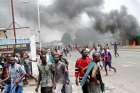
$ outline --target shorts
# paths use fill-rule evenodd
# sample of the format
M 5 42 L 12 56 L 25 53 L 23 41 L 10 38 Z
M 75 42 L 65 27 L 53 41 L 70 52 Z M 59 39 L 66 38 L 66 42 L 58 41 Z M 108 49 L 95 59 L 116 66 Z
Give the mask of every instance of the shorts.
M 53 88 L 51 87 L 41 87 L 41 93 L 53 93 Z
M 111 62 L 105 62 L 105 68 L 108 64 L 109 68 L 113 67 L 111 65 Z
M 23 93 L 23 86 L 18 85 L 20 86 L 15 86 L 11 87 L 11 93 Z
M 5 85 L 4 89 L 4 93 L 12 93 L 10 92 L 11 90 L 11 84 L 6 84 L 8 85 Z

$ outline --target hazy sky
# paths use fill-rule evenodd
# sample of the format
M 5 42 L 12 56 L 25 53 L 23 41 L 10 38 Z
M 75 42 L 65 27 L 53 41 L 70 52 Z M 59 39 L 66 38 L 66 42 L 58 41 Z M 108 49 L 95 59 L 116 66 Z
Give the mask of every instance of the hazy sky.
M 104 12 L 110 12 L 111 10 L 115 10 L 115 9 L 119 10 L 121 6 L 126 6 L 128 10 L 128 14 L 129 13 L 133 15 L 137 18 L 139 23 L 140 23 L 140 11 L 139 13 L 140 5 L 140 0 L 105 0 L 104 5 L 102 8 Z M 81 16 L 81 21 L 80 19 L 81 25 L 82 25 L 87 27 L 91 25 L 92 22 L 90 22 L 95 20 L 91 20 L 87 14 L 88 13 L 82 13 Z M 40 0 L 40 4 L 47 7 L 48 6 L 52 4 L 54 4 L 52 3 L 56 0 Z
M 105 5 L 101 7 L 104 12 L 108 12 L 112 10 L 117 9 L 119 10 L 122 5 L 126 6 L 128 9 L 128 13 L 129 13 L 135 16 L 139 21 L 140 24 L 140 15 L 139 11 L 140 5 L 140 0 L 105 0 L 104 4 Z M 67 26 L 67 24 L 71 25 L 65 28 L 68 28 L 68 29 L 73 27 L 74 28 L 78 26 L 76 24 L 76 26 L 72 24 L 74 23 L 78 24 L 81 27 L 90 27 L 95 20 L 88 16 L 89 15 L 85 12 L 83 12 L 79 14 L 79 16 L 74 18 L 73 21 L 72 21 L 67 18 L 59 17 L 57 14 L 56 19 L 53 15 L 52 19 L 53 18 L 52 20 L 47 20 L 47 22 L 53 23 L 53 22 L 55 23 L 52 28 L 58 28 L 56 27 L 62 24 L 60 23 L 67 23 L 64 26 Z M 51 41 L 55 39 L 59 39 L 60 40 L 63 33 L 64 32 L 56 31 L 62 29 L 52 29 L 46 28 L 43 26 L 40 27 L 44 30 L 44 29 L 47 31 L 42 31 L 42 36 L 48 34 L 49 32 L 49 36 L 42 37 L 42 39 L 47 41 Z M 20 23 L 22 25 L 28 25 L 29 23 L 29 28 L 30 26 L 30 22 L 31 20 L 28 22 L 22 17 L 26 16 L 28 19 L 28 15 L 30 19 L 31 19 L 30 16 L 31 15 L 33 14 L 21 14 L 26 7 L 29 7 L 28 2 L 29 3 L 34 1 L 34 3 L 36 3 L 35 0 L 18 0 L 20 1 L 24 1 L 26 6 L 25 6 L 18 10 L 20 16 L 16 17 L 19 24 Z M 0 26 L 6 27 L 8 26 L 4 24 L 8 24 L 9 25 L 11 23 L 5 23 L 10 21 L 8 20 L 11 20 L 11 17 L 5 18 L 3 17 L 7 16 L 7 13 L 11 13 L 9 12 L 11 11 L 9 7 L 9 11 L 6 7 L 8 7 L 10 6 L 10 2 L 9 4 L 6 3 L 2 4 L 5 0 L 0 0 L 0 5 L 1 5 L 0 12 L 1 10 L 0 19 L 2 20 L 4 18 L 5 22 Z M 49 10 L 49 7 L 47 7 L 48 6 L 54 3 L 54 1 L 58 1 L 56 0 L 41 0 L 39 1 L 40 5 L 46 6 L 46 8 L 46 9 L 48 8 Z M 57 10 L 60 12 L 62 12 L 62 14 L 65 14 L 65 16 L 69 16 L 69 14 L 71 14 L 71 10 L 69 9 L 68 9 L 70 13 L 65 12 L 63 12 L 63 7 L 62 9 L 59 5 L 59 8 L 61 8 Z M 35 5 L 32 10 L 32 8 L 26 11 L 26 13 L 30 12 L 30 11 L 34 10 Z M 47 15 L 47 12 L 43 13 Z M 61 2 L 65 0 L 60 0 Z M 63 3 L 60 5 L 63 6 Z M 36 28 L 32 27 L 33 28 L 35 29 L 36 31 Z M 72 11 L 72 13 L 74 12 L 76 11 Z M 18 36 L 20 37 L 22 34 Z M 70 4 L 70 1 L 68 0 L 66 1 L 69 1 Z M 74 0 L 70 0 L 73 1 L 74 3 Z M 58 12 L 54 11 L 57 13 L 59 13 Z M 36 21 L 35 19 L 33 22 Z M 56 5 L 57 6 L 58 8 L 58 5 Z M 17 0 L 13 0 L 15 1 Z M 96 1 L 98 0 L 94 0 Z M 26 3 L 27 1 L 28 3 Z M 15 11 L 17 11 L 16 9 Z M 48 25 L 47 23 L 46 25 Z M 51 16 L 51 13 L 50 14 Z M 64 28 L 63 26 L 62 27 Z M 53 30 L 55 31 L 52 31 Z
M 113 9 L 120 9 L 121 4 L 122 5 L 124 5 L 128 8 L 128 12 L 133 15 L 137 18 L 138 18 L 140 24 L 140 11 L 139 13 L 140 5 L 140 0 L 105 0 L 105 4 L 104 7 L 106 12 L 107 10 L 107 12 Z
M 103 9 L 105 12 L 108 12 L 115 9 L 120 9 L 120 6 L 124 5 L 128 8 L 128 12 L 133 15 L 137 18 L 138 18 L 140 24 L 140 11 L 139 13 L 140 5 L 140 0 L 105 0 L 105 3 Z M 53 4 L 54 0 L 41 0 L 39 1 L 41 5 L 47 6 Z

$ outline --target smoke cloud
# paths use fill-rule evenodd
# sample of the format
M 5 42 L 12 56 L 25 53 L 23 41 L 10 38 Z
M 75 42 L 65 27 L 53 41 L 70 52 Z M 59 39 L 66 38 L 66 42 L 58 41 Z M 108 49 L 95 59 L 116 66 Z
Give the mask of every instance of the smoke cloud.
M 136 18 L 133 16 L 129 14 L 128 15 L 127 8 L 123 6 L 122 6 L 120 10 L 114 10 L 110 12 L 111 13 L 105 15 L 99 19 L 97 19 L 95 24 L 94 27 L 96 30 L 102 33 L 104 33 L 108 31 L 112 33 L 113 34 L 119 32 L 120 34 L 120 38 L 125 40 L 126 39 L 131 39 L 135 37 L 136 35 L 140 34 L 140 28 Z
M 61 40 L 62 34 L 66 32 L 70 33 L 73 37 L 75 41 L 80 42 L 94 42 L 98 40 L 102 37 L 107 34 L 109 35 L 108 38 L 112 38 L 110 34 L 112 34 L 112 36 L 117 33 L 120 40 L 130 39 L 134 37 L 140 33 L 140 28 L 136 18 L 128 13 L 126 8 L 124 6 L 118 10 L 114 10 L 109 13 L 106 13 L 102 12 L 103 4 L 104 4 L 104 0 L 55 0 L 54 3 L 48 6 L 40 6 L 40 11 L 42 40 L 45 42 L 50 40 L 48 39 L 50 38 L 46 38 L 46 34 L 47 35 L 54 33 L 54 34 L 59 32 L 59 34 L 62 33 L 60 36 L 59 40 Z M 20 24 L 29 26 L 35 30 L 37 29 L 37 0 L 26 0 L 29 2 L 25 2 L 24 0 L 21 0 L 15 1 L 15 5 L 16 21 Z M 2 18 L 9 14 L 10 16 L 10 5 L 9 0 L 1 0 L 0 3 L 0 13 L 1 11 L 0 18 L 0 22 L 1 20 L 0 26 L 4 26 L 5 27 L 9 25 L 11 20 L 9 16 L 5 17 L 7 18 Z M 90 26 L 84 26 L 84 23 L 83 25 L 81 19 L 82 21 L 81 15 L 85 13 L 90 21 L 88 24 Z M 106 39 L 106 37 L 105 37 L 101 39 Z

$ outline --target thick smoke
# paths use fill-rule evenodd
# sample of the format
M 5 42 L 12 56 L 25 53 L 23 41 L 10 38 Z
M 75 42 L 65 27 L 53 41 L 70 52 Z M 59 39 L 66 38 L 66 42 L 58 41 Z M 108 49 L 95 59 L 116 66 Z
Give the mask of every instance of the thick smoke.
M 112 11 L 108 14 L 107 14 L 102 17 L 100 18 L 102 19 L 96 19 L 96 24 L 95 22 L 94 28 L 101 32 L 101 33 L 105 33 L 105 32 L 109 31 L 113 34 L 119 32 L 120 34 L 120 38 L 124 40 L 127 39 L 131 39 L 135 37 L 136 35 L 140 34 L 140 28 L 138 23 L 135 17 L 127 13 L 127 10 L 123 5 L 120 10 L 121 11 L 116 10 Z
M 103 0 L 55 0 L 57 1 L 53 4 L 55 5 L 54 9 L 59 15 L 59 13 L 69 17 L 69 18 L 73 18 L 78 15 L 82 12 L 88 10 L 89 9 L 93 9 L 93 8 L 101 6 L 103 4 Z
M 53 31 L 58 31 L 62 33 L 68 32 L 69 33 L 73 36 L 75 42 L 94 42 L 98 40 L 107 33 L 108 34 L 109 33 L 114 34 L 119 33 L 119 36 L 118 36 L 121 40 L 130 39 L 134 37 L 135 37 L 135 35 L 139 34 L 140 30 L 138 23 L 135 17 L 127 13 L 127 8 L 123 7 L 119 10 L 114 10 L 109 13 L 106 13 L 102 12 L 102 7 L 104 3 L 104 0 L 55 0 L 53 4 L 48 6 L 40 6 L 40 7 L 41 28 L 43 40 L 46 41 L 44 37 L 46 37 L 44 33 L 50 32 L 48 34 L 55 32 Z M 16 20 L 17 20 L 19 24 L 27 24 L 33 28 L 33 29 L 37 29 L 37 0 L 27 0 L 28 2 L 29 3 L 23 2 L 25 0 L 16 0 L 15 3 Z M 1 0 L 0 3 L 1 6 L 0 11 L 1 12 L 0 21 L 4 24 L 8 23 L 10 18 L 9 17 L 3 18 L 2 17 L 6 15 L 9 15 L 9 11 L 5 12 L 3 12 L 6 8 L 4 7 L 8 7 L 8 9 L 10 9 L 8 4 L 9 0 Z M 86 13 L 91 21 L 88 27 L 83 26 L 81 23 L 81 14 Z M 110 38 L 110 37 L 111 36 L 107 37 Z

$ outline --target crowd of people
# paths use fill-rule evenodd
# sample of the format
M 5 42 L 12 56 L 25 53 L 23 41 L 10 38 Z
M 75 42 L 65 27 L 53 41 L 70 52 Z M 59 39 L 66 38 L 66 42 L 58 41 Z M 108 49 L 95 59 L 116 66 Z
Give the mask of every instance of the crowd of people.
M 1 91 L 2 89 L 3 93 L 23 93 L 23 85 L 27 85 L 29 82 L 30 84 L 29 80 L 30 78 L 34 79 L 37 86 L 35 90 L 37 93 L 38 91 L 39 86 L 41 86 L 41 93 L 71 93 L 72 91 L 72 90 L 65 92 L 66 88 L 69 87 L 73 87 L 68 85 L 70 85 L 70 79 L 68 71 L 68 66 L 69 64 L 66 58 L 64 58 L 69 55 L 68 54 L 69 52 L 67 48 L 65 48 L 61 50 L 57 48 L 53 48 L 55 49 L 47 49 L 47 51 L 43 49 L 38 52 L 39 58 L 40 56 L 39 60 L 35 60 L 31 60 L 29 55 L 27 52 L 23 51 L 22 51 L 19 53 L 12 55 L 14 54 L 11 54 L 1 55 L 0 60 L 0 71 L 1 69 L 0 79 Z M 35 61 L 37 62 L 37 65 L 39 74 L 38 77 L 34 77 L 32 74 L 32 62 Z M 65 57 L 64 57 L 63 55 L 65 55 Z
M 21 53 L 13 54 L 6 54 L 1 56 L 0 65 L 2 69 L 1 68 L 1 72 L 0 76 L 1 76 L 0 80 L 1 90 L 5 93 L 22 93 L 23 87 L 24 84 L 28 84 L 29 82 L 29 78 L 33 78 L 36 82 L 37 80 L 37 78 L 32 75 L 32 62 L 27 52 L 23 51 L 19 52 Z
M 79 85 L 81 85 L 83 93 L 101 93 L 105 91 L 104 82 L 102 80 L 101 72 L 100 72 L 103 68 L 104 67 L 106 74 L 106 76 L 108 76 L 108 72 L 107 65 L 109 68 L 109 70 L 113 69 L 114 71 L 115 72 L 116 72 L 116 68 L 112 66 L 112 55 L 108 45 L 107 43 L 104 47 L 104 48 L 100 45 L 96 46 L 98 47 L 94 46 L 94 47 L 90 49 L 86 47 L 80 50 L 78 47 L 77 49 L 81 55 L 81 57 L 77 59 L 75 66 L 75 71 L 76 83 L 77 87 Z
M 12 55 L 1 55 L 0 60 L 0 70 L 1 72 L 0 83 L 3 93 L 23 93 L 23 85 L 27 84 L 29 83 L 29 79 L 31 78 L 35 80 L 36 86 L 35 91 L 38 92 L 40 86 L 40 92 L 43 93 L 72 93 L 72 87 L 70 79 L 69 70 L 69 63 L 67 59 L 67 55 L 71 56 L 70 51 L 74 50 L 75 48 L 81 55 L 81 57 L 77 58 L 76 62 L 75 63 L 75 78 L 76 78 L 75 82 L 77 86 L 81 85 L 83 93 L 102 93 L 104 90 L 104 83 L 102 80 L 101 72 L 100 72 L 104 67 L 106 74 L 107 75 L 108 75 L 108 71 L 107 66 L 109 66 L 109 70 L 113 69 L 115 73 L 116 72 L 116 68 L 112 66 L 112 55 L 109 48 L 108 44 L 106 44 L 104 48 L 99 44 L 96 48 L 96 46 L 90 49 L 87 47 L 82 48 L 78 48 L 77 45 L 74 49 L 67 47 L 62 49 L 60 48 L 48 48 L 47 50 L 43 49 L 39 51 L 38 56 L 39 54 L 39 60 L 36 60 L 39 74 L 38 73 L 38 77 L 34 77 L 32 74 L 32 64 L 33 60 L 31 60 L 29 55 L 26 51 L 22 51 L 19 53 Z

